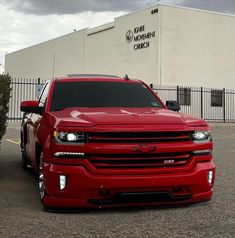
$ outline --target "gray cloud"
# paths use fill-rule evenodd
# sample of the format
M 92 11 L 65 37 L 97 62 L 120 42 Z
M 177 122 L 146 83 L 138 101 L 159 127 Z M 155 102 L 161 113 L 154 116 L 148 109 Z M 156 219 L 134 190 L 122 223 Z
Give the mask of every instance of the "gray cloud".
M 156 0 L 145 0 L 147 1 L 139 0 L 130 0 L 132 1 L 124 0 L 85 0 L 87 1 L 81 0 L 1 0 L 10 8 L 22 12 L 27 13 L 31 13 L 39 15 L 56 14 L 73 14 L 88 11 L 100 12 L 101 11 L 129 11 L 144 7 L 153 4 L 157 2 Z
M 233 0 L 164 0 L 162 2 L 175 4 L 193 8 L 207 10 L 221 12 L 226 13 L 235 14 L 235 1 Z
M 103 11 L 131 11 L 139 9 L 156 4 L 159 1 L 155 0 L 85 0 L 87 1 L 81 0 L 0 0 L 0 2 L 3 2 L 7 7 L 19 12 L 37 14 L 35 15 L 64 14 L 73 14 L 88 11 L 98 12 Z M 179 5 L 196 8 L 215 11 L 224 12 L 228 13 L 235 14 L 235 4 L 234 0 L 162 0 L 159 2 Z

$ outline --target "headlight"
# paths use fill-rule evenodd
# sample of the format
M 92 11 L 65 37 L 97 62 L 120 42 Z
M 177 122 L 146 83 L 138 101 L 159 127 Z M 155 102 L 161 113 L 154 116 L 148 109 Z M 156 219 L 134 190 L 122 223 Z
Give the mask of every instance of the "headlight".
M 192 135 L 193 141 L 197 143 L 203 143 L 211 141 L 211 135 L 210 131 L 195 131 Z
M 59 132 L 55 131 L 54 134 L 54 136 L 57 141 L 57 142 L 62 143 L 84 143 L 84 133 L 82 132 Z

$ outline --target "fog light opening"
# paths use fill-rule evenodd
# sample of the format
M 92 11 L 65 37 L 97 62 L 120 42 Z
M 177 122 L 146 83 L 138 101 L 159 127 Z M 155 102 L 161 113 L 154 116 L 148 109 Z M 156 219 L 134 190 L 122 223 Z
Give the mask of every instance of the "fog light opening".
M 65 175 L 60 175 L 59 178 L 60 186 L 60 190 L 63 190 L 66 186 L 66 180 L 67 180 Z
M 213 171 L 211 170 L 209 171 L 208 172 L 208 181 L 211 186 L 213 182 Z

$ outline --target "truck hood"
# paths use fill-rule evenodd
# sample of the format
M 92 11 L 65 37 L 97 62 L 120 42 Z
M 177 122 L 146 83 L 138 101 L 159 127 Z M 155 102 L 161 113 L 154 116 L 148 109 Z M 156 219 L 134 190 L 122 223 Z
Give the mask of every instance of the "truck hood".
M 207 124 L 202 120 L 188 115 L 175 112 L 166 109 L 144 108 L 68 108 L 61 111 L 51 112 L 51 116 L 53 117 L 54 125 L 61 127 L 93 126 L 98 125 L 146 125 L 150 124 L 167 125 L 177 125 L 200 126 L 206 126 Z

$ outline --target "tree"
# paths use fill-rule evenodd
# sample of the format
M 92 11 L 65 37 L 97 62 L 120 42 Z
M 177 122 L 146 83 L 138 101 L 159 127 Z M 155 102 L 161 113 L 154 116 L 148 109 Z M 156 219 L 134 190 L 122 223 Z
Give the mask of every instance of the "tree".
M 0 146 L 2 138 L 6 131 L 7 125 L 7 114 L 9 110 L 9 103 L 11 88 L 11 77 L 7 74 L 0 74 Z

